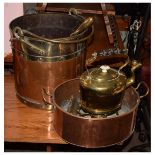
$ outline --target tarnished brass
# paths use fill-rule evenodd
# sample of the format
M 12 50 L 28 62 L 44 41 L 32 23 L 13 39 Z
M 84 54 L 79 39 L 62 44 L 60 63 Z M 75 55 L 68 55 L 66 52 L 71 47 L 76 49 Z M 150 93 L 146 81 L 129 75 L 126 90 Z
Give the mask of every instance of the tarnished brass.
M 86 22 L 84 21 L 75 32 L 71 34 L 72 36 L 64 38 L 52 39 L 42 38 L 44 37 L 39 36 L 28 31 L 20 28 L 19 26 L 14 27 L 13 30 L 13 35 L 16 37 L 13 39 L 16 39 L 20 41 L 24 53 L 31 56 L 42 56 L 47 57 L 49 61 L 51 60 L 50 57 L 58 57 L 60 53 L 61 57 L 61 59 L 66 56 L 66 54 L 72 53 L 70 51 L 76 52 L 80 50 L 84 47 L 85 47 L 86 42 L 91 38 L 94 32 L 94 29 L 88 30 L 89 26 L 91 26 L 93 22 L 93 18 L 92 17 L 88 17 L 90 18 L 86 19 Z M 80 34 L 81 31 L 84 31 L 83 29 L 85 29 L 85 32 Z M 30 54 L 30 51 L 33 50 L 33 54 Z M 77 46 L 74 45 L 77 44 Z M 89 31 L 90 33 L 87 32 Z M 54 54 L 56 53 L 57 55 Z
M 135 79 L 134 71 L 141 66 L 141 64 L 134 60 L 132 64 L 131 73 L 131 77 L 127 79 L 126 75 L 121 71 L 129 62 L 129 58 L 128 57 L 125 63 L 125 64 L 120 67 L 119 70 L 114 69 L 109 67 L 110 66 L 102 66 L 99 68 L 93 68 L 86 71 L 80 76 L 80 80 L 81 100 L 81 105 L 84 110 L 89 112 L 92 113 L 97 114 L 112 113 L 119 109 L 121 105 L 120 106 L 120 102 L 123 96 L 124 92 L 125 89 L 134 83 Z
M 82 23 L 76 30 L 76 31 L 71 34 L 70 35 L 70 36 L 74 36 L 82 32 L 88 28 L 93 24 L 93 18 L 91 17 L 89 17 L 85 19 L 83 23 L 82 21 Z

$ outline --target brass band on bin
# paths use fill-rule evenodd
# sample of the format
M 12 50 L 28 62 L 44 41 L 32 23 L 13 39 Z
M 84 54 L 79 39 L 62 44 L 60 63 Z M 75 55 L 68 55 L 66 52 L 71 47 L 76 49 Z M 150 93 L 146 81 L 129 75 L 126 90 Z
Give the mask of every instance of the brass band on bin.
M 80 55 L 83 50 L 84 52 L 85 48 L 84 46 L 83 48 L 72 53 L 66 55 L 56 56 L 49 56 L 51 57 L 46 56 L 34 55 L 28 53 L 21 50 L 19 51 L 18 49 L 18 53 L 20 54 L 25 58 L 29 60 L 37 61 L 46 62 L 44 61 L 49 62 L 53 62 L 62 61 L 66 60 L 71 59 L 74 57 L 76 57 Z M 16 50 L 17 52 L 17 49 Z

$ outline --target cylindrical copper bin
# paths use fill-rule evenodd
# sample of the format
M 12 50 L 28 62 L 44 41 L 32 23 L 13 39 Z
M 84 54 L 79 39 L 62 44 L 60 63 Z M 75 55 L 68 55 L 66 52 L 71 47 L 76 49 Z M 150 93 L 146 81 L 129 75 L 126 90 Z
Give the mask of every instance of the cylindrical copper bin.
M 124 96 L 122 100 L 122 106 L 118 113 L 105 117 L 101 115 L 91 116 L 91 117 L 85 113 L 81 112 L 79 113 L 80 104 L 79 79 L 72 79 L 60 85 L 55 89 L 53 97 L 54 103 L 54 117 L 53 122 L 54 128 L 58 135 L 67 142 L 79 146 L 89 148 L 107 147 L 112 145 L 119 144 L 123 142 L 131 136 L 134 130 L 135 126 L 135 122 L 137 110 L 140 100 L 141 96 L 137 93 L 135 88 L 130 87 L 125 90 Z M 145 95 L 148 93 L 148 89 L 147 92 Z
M 15 81 L 16 93 L 19 98 L 27 104 L 34 107 L 50 110 L 52 106 L 49 104 L 47 104 L 43 101 L 42 94 L 47 94 L 52 93 L 54 88 L 59 84 L 69 79 L 75 78 L 80 75 L 83 71 L 85 63 L 86 50 L 87 46 L 87 42 L 93 34 L 93 26 L 88 27 L 85 31 L 77 35 L 76 38 L 72 38 L 68 37 L 71 33 L 75 31 L 78 26 L 84 21 L 83 17 L 78 15 L 55 13 L 43 13 L 39 14 L 24 15 L 13 20 L 10 24 L 11 37 L 11 41 L 13 56 L 15 76 Z

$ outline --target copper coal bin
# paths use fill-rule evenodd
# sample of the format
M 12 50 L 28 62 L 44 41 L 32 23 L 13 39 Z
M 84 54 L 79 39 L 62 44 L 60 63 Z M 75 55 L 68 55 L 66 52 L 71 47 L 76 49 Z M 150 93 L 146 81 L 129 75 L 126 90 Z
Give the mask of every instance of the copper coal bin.
M 44 109 L 50 110 L 52 106 L 44 102 L 42 97 L 43 91 L 46 94 L 53 93 L 53 89 L 59 84 L 67 80 L 78 77 L 83 72 L 85 64 L 86 50 L 88 43 L 90 43 L 94 31 L 93 24 L 93 19 L 89 17 L 85 19 L 83 16 L 76 14 L 76 10 L 70 9 L 69 13 L 42 13 L 26 15 L 17 18 L 13 20 L 10 24 L 11 37 L 11 41 L 13 56 L 15 76 L 15 83 L 16 93 L 19 99 L 20 99 L 25 103 L 31 106 Z
M 90 69 L 86 71 L 78 78 L 67 81 L 61 84 L 55 89 L 53 97 L 53 109 L 54 115 L 53 124 L 55 129 L 59 136 L 63 138 L 66 141 L 72 144 L 83 147 L 92 148 L 105 147 L 118 144 L 123 144 L 123 142 L 131 136 L 134 131 L 137 111 L 138 106 L 141 98 L 147 95 L 149 91 L 147 84 L 143 81 L 138 84 L 137 88 L 132 87 L 131 85 L 134 81 L 134 70 L 142 65 L 134 60 L 131 64 L 132 64 L 131 70 L 132 76 L 127 79 L 125 75 L 121 70 L 124 67 L 129 63 L 129 59 L 127 59 L 126 63 L 119 68 L 119 71 L 106 66 L 103 67 Z M 145 86 L 145 91 L 143 95 L 139 96 L 138 90 L 143 86 Z M 111 94 L 115 89 L 117 93 Z

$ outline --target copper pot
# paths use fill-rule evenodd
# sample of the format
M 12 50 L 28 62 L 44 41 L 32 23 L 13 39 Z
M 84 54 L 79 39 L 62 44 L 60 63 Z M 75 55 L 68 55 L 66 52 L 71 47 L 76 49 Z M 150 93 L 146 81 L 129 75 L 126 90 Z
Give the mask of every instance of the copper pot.
M 84 110 L 90 113 L 97 114 L 104 114 L 108 115 L 117 111 L 121 106 L 121 100 L 124 94 L 124 90 L 130 86 L 134 83 L 135 79 L 134 71 L 138 68 L 143 64 L 137 62 L 136 60 L 132 61 L 131 70 L 131 77 L 127 78 L 125 74 L 121 71 L 129 62 L 129 58 L 127 56 L 127 59 L 125 63 L 117 70 L 106 65 L 97 68 L 93 68 L 85 71 L 80 77 L 80 83 L 81 105 L 83 109 Z
M 60 85 L 55 89 L 53 97 L 54 103 L 53 101 L 54 106 L 53 111 L 54 115 L 53 122 L 54 128 L 58 135 L 67 142 L 75 145 L 83 147 L 92 148 L 105 147 L 117 144 L 121 144 L 132 135 L 135 127 L 135 121 L 137 109 L 141 98 L 143 97 L 148 94 L 148 89 L 144 96 L 140 96 L 136 91 L 141 84 L 136 88 L 130 87 L 125 90 L 123 99 L 122 100 L 122 111 L 118 111 L 118 114 L 112 115 L 106 117 L 98 116 L 94 118 L 88 117 L 84 117 L 77 112 L 80 104 L 77 97 L 80 97 L 80 83 L 79 79 L 72 79 Z M 70 105 L 70 100 L 73 100 L 72 105 Z M 66 110 L 66 105 L 68 107 Z
M 44 109 L 50 110 L 52 106 L 49 104 L 44 103 L 42 96 L 43 92 L 46 92 L 47 95 L 51 94 L 56 86 L 61 83 L 69 79 L 74 78 L 78 76 L 83 72 L 85 64 L 86 51 L 87 45 L 87 41 L 92 37 L 94 30 L 92 24 L 86 25 L 90 27 L 83 27 L 84 18 L 80 15 L 55 13 L 42 13 L 38 14 L 25 15 L 15 19 L 10 23 L 11 39 L 11 44 L 12 48 L 14 65 L 16 94 L 23 102 L 31 106 Z M 70 34 L 74 33 L 80 27 L 82 27 L 82 32 L 80 31 L 70 37 Z

